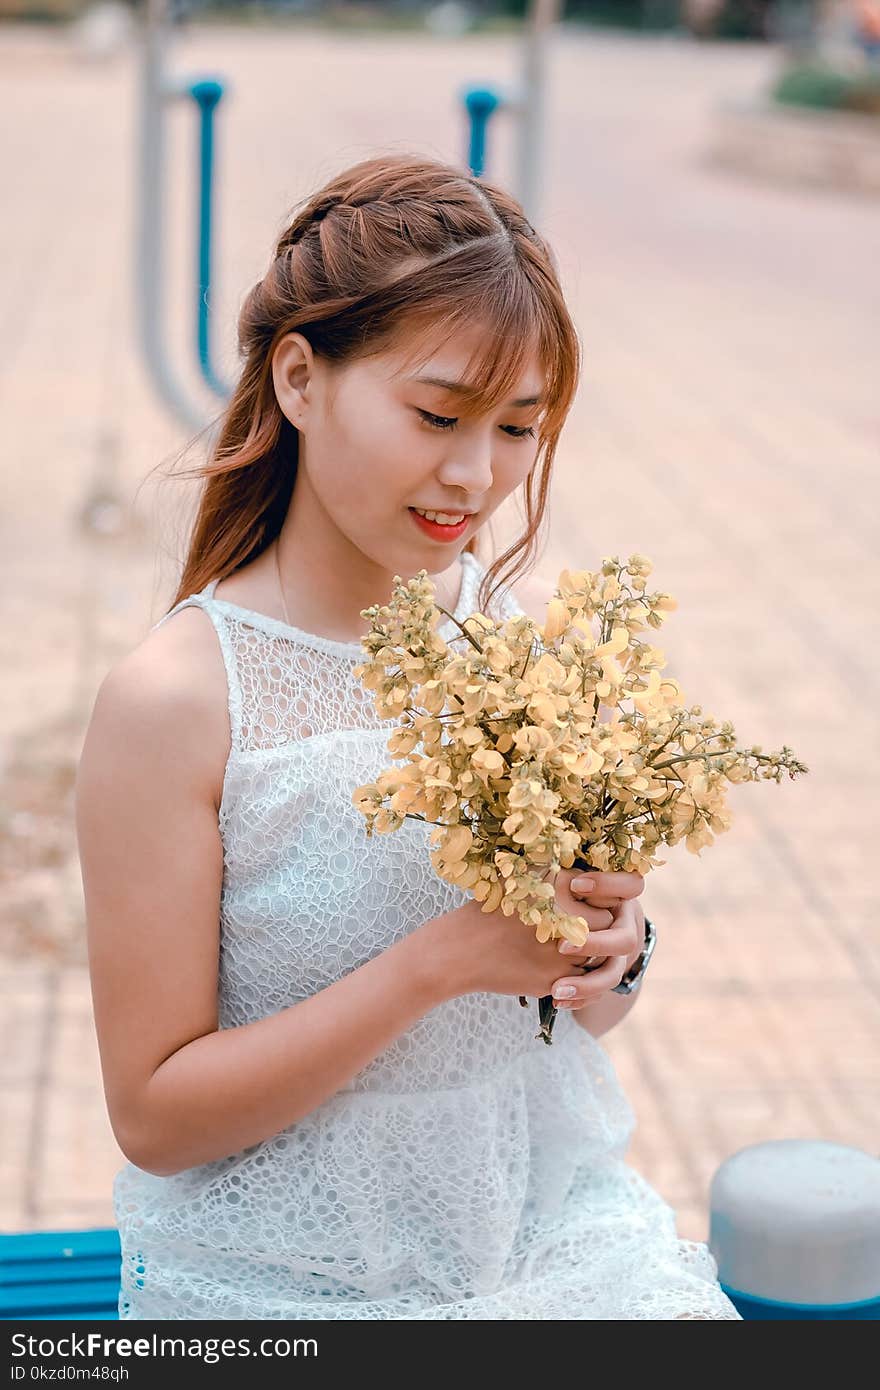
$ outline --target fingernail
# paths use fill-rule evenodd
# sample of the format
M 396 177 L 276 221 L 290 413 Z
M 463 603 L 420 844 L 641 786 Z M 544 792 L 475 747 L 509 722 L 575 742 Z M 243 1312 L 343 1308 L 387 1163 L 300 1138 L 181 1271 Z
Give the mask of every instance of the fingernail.
M 575 953 L 578 948 L 572 943 L 566 940 L 563 940 L 558 949 L 562 953 Z
M 595 880 L 591 878 L 585 877 L 573 879 L 570 885 L 573 891 L 582 892 L 588 892 L 594 889 L 596 885 Z
M 553 998 L 558 999 L 575 997 L 576 991 L 576 986 L 564 984 L 555 986 L 553 992 Z

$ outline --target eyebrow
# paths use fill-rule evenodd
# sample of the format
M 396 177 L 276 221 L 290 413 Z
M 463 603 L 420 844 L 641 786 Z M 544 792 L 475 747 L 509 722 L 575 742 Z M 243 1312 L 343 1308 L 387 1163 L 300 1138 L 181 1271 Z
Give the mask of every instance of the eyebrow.
M 466 383 L 457 382 L 432 376 L 419 375 L 409 379 L 414 381 L 439 387 L 451 392 L 466 393 L 472 390 Z M 537 395 L 510 401 L 509 405 L 513 407 L 525 407 L 540 404 L 544 396 Z

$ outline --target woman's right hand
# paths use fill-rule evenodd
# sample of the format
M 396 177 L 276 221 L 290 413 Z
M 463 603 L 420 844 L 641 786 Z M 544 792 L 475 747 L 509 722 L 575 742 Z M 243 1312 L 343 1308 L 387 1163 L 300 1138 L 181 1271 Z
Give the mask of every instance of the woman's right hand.
M 480 903 L 473 898 L 461 907 L 428 921 L 421 930 L 426 933 L 426 949 L 434 954 L 431 963 L 437 995 L 443 999 L 480 991 L 539 998 L 551 995 L 555 981 L 581 971 L 559 948 L 560 939 L 538 942 L 534 926 L 524 924 L 516 913 L 506 916 L 500 909 L 485 914 Z M 614 916 L 609 909 L 592 906 L 572 894 L 569 887 L 572 878 L 583 875 L 583 870 L 561 869 L 555 881 L 555 901 L 559 912 L 585 918 L 591 930 L 585 944 L 577 950 L 578 957 L 596 956 L 594 970 L 605 957 L 630 955 L 632 944 L 627 926 L 613 926 Z M 597 978 L 598 994 L 609 987 L 602 970 Z

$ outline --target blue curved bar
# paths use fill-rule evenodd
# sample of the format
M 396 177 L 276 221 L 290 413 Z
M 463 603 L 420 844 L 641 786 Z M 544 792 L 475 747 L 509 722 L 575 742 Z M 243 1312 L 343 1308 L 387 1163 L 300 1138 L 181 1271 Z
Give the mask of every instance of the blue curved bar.
M 198 361 L 203 377 L 214 392 L 225 400 L 231 395 L 231 389 L 217 376 L 212 364 L 210 350 L 210 306 L 209 301 L 211 281 L 214 126 L 214 112 L 223 95 L 223 84 L 215 79 L 203 79 L 192 84 L 189 91 L 199 108 L 200 118 L 199 224 L 197 277 L 198 281 L 197 340 Z

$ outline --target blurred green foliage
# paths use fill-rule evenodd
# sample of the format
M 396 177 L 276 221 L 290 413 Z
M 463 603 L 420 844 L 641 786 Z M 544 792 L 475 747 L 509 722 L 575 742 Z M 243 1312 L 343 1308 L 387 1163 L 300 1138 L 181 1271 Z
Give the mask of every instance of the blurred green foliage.
M 680 26 L 680 0 L 564 0 L 563 17 L 567 19 L 581 19 L 597 25 L 642 30 L 670 29 Z
M 772 97 L 781 104 L 826 109 L 848 110 L 880 115 L 880 74 L 857 75 L 844 73 L 818 61 L 812 61 L 793 66 L 783 72 L 772 89 Z

